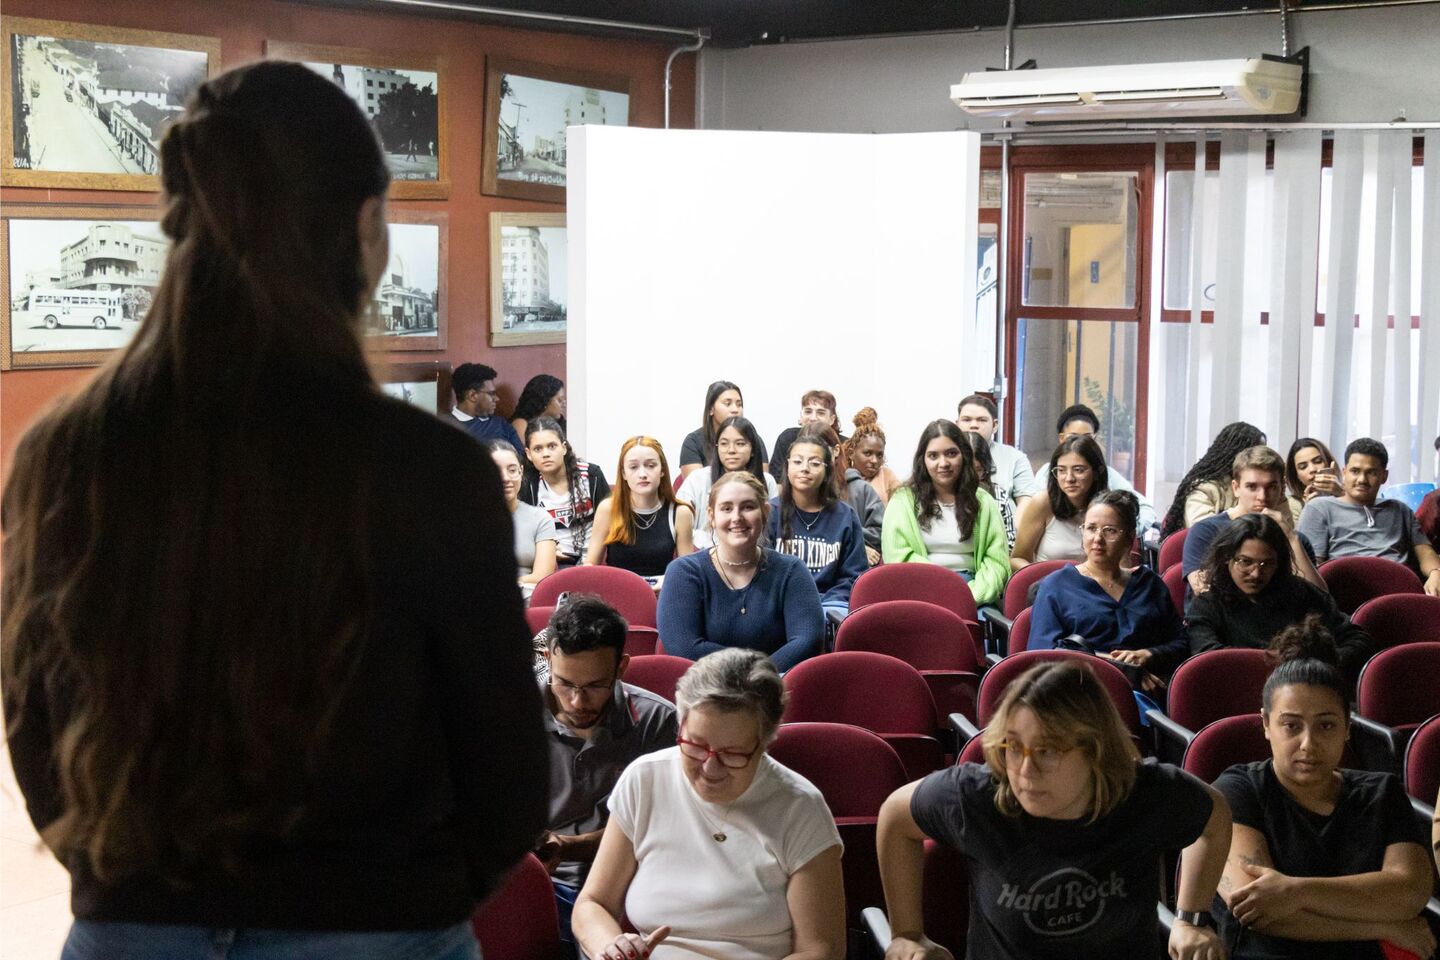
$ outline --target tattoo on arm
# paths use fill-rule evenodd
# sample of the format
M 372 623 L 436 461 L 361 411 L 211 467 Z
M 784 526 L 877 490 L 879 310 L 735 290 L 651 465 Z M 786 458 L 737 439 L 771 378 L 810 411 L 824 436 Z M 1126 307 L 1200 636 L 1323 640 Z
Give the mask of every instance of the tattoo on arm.
M 1228 876 L 1222 875 L 1218 885 L 1218 890 L 1228 893 L 1232 890 L 1233 884 Z

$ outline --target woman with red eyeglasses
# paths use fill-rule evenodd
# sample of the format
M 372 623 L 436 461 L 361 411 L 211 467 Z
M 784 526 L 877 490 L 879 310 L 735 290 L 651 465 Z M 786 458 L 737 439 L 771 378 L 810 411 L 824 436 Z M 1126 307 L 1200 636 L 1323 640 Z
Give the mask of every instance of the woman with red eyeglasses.
M 574 908 L 572 923 L 578 945 L 591 960 L 677 960 L 699 956 L 716 960 L 843 960 L 846 944 L 840 838 L 824 798 L 810 782 L 767 756 L 784 708 L 784 688 L 774 665 L 761 653 L 736 647 L 703 657 L 680 680 L 675 694 L 681 728 L 677 747 L 641 756 L 624 771 L 609 798 L 610 816 L 594 864 Z M 637 933 L 623 933 L 618 918 L 626 916 Z

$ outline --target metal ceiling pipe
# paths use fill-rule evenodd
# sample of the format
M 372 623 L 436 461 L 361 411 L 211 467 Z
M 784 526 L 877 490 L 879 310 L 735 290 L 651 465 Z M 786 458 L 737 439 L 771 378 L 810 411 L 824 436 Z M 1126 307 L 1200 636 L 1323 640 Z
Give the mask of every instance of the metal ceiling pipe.
M 996 296 L 997 312 L 995 354 L 995 373 L 992 390 L 998 407 L 1002 407 L 1007 393 L 1006 368 L 1006 320 L 1008 305 L 1008 259 L 1007 255 L 1010 227 L 1010 139 L 1006 137 L 1001 139 L 1001 207 L 996 249 Z M 1009 0 L 1005 39 L 1004 67 L 1007 71 L 1013 68 L 1014 33 L 1016 25 L 1017 0 Z M 1018 425 L 1008 432 L 1012 442 L 1019 444 Z M 1007 120 L 1003 126 L 1010 127 Z M 1002 437 L 1007 434 L 1002 430 Z
M 664 71 L 664 129 L 670 129 L 672 80 L 672 70 L 675 59 L 681 54 L 697 52 L 702 48 L 706 40 L 706 36 L 702 32 L 693 44 L 678 47 L 671 52 L 667 58 Z
M 1281 57 L 1289 57 L 1289 11 L 1288 0 L 1279 0 L 1279 15 L 1281 34 Z
M 373 7 L 395 6 L 426 9 L 481 17 L 506 19 L 541 24 L 554 24 L 618 32 L 660 36 L 683 37 L 699 40 L 705 35 L 702 30 L 633 23 L 589 17 L 533 11 L 522 11 L 505 8 L 480 6 L 448 0 L 366 0 L 366 4 Z

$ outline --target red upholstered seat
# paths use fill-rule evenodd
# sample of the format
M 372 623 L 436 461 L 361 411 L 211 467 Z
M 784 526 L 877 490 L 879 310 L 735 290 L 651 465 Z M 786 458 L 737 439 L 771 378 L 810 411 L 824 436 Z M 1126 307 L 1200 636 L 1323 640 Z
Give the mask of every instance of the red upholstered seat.
M 1340 610 L 1348 614 L 1356 611 L 1366 602 L 1377 597 L 1398 594 L 1423 594 L 1423 585 L 1416 574 L 1403 564 L 1387 559 L 1375 557 L 1344 557 L 1330 560 L 1321 565 L 1318 571 Z
M 978 708 L 980 725 L 988 724 L 997 709 L 1010 682 L 1032 667 L 1042 662 L 1075 658 L 1090 668 L 1109 694 L 1128 730 L 1138 739 L 1141 731 L 1139 712 L 1130 683 L 1118 668 L 1104 659 L 1088 654 L 1065 650 L 1048 649 L 1018 652 L 1004 658 L 987 672 L 980 685 Z
M 679 680 L 693 664 L 691 660 L 662 654 L 631 656 L 623 681 L 649 691 L 673 703 L 675 699 L 675 687 Z
M 953 613 L 964 622 L 975 645 L 977 662 L 984 659 L 984 636 L 979 621 L 978 608 L 967 582 L 953 571 L 929 563 L 891 563 L 872 568 L 858 578 L 852 591 L 851 600 L 851 614 L 873 603 L 900 600 L 917 600 L 939 606 Z
M 1351 741 L 1361 765 L 1368 769 L 1400 774 L 1406 744 L 1416 728 L 1431 717 L 1440 714 L 1440 643 L 1416 642 L 1387 648 L 1373 655 L 1362 669 L 1357 687 L 1356 707 L 1352 721 Z
M 1427 805 L 1434 806 L 1440 786 L 1440 715 L 1429 719 L 1418 727 L 1407 745 L 1404 763 L 1404 779 L 1407 791 L 1411 797 Z
M 977 653 L 962 620 L 949 610 L 919 600 L 893 600 L 872 603 L 853 611 L 840 626 L 835 643 L 836 651 L 864 651 L 886 654 L 904 661 L 921 672 L 930 686 L 938 712 L 937 725 L 943 726 L 949 714 L 960 713 L 971 718 L 975 717 L 974 700 L 979 674 Z
M 1263 686 L 1272 668 L 1265 651 L 1245 648 L 1228 648 L 1208 651 L 1187 660 L 1178 667 L 1170 681 L 1165 716 L 1155 716 L 1152 710 L 1152 728 L 1155 732 L 1156 756 L 1168 762 L 1180 763 L 1186 747 L 1197 731 L 1215 720 L 1257 712 L 1261 709 Z
M 1161 542 L 1158 557 L 1158 571 L 1162 574 L 1171 567 L 1180 564 L 1183 559 L 1184 542 L 1189 533 L 1188 528 L 1183 528 L 1168 536 Z
M 1008 637 L 1007 648 L 1007 654 L 1011 655 L 1028 650 L 1028 639 L 1033 608 L 1027 607 L 1019 612 L 1012 623 Z
M 642 577 L 622 568 L 603 566 L 576 566 L 561 569 L 540 581 L 536 586 L 531 598 L 531 607 L 554 607 L 561 593 L 586 593 L 598 596 L 614 607 L 630 625 L 655 628 L 657 604 L 654 590 Z
M 1252 713 L 1220 719 L 1200 729 L 1185 751 L 1182 763 L 1183 769 L 1210 784 L 1226 769 L 1234 764 L 1254 762 L 1269 759 L 1271 755 L 1269 743 L 1265 738 L 1261 715 L 1257 710 Z
M 1032 587 L 1041 580 L 1058 570 L 1074 562 L 1067 560 L 1047 560 L 1029 564 L 1012 575 L 1005 588 L 1002 610 L 1004 616 L 1014 621 L 1022 611 L 1030 607 L 1029 594 Z
M 1169 592 L 1172 603 L 1178 615 L 1183 616 L 1185 611 L 1185 595 L 1187 583 L 1183 574 L 1183 565 L 1175 564 L 1162 574 L 1162 579 Z
M 528 854 L 508 875 L 502 886 L 472 915 L 472 927 L 486 960 L 560 960 L 560 945 L 557 910 L 554 892 L 548 872 L 534 854 Z
M 1422 594 L 1402 593 L 1377 597 L 1362 604 L 1352 615 L 1353 622 L 1365 630 L 1377 648 L 1384 648 L 1410 642 L 1440 642 L 1440 598 Z

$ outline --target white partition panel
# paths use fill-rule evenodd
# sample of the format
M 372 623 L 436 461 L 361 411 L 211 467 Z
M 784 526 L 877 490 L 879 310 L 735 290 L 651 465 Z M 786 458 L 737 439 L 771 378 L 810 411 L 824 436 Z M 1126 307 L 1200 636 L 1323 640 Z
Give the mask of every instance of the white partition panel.
M 1418 424 L 1421 451 L 1418 480 L 1436 481 L 1433 450 L 1429 446 L 1440 433 L 1440 131 L 1426 131 L 1424 139 L 1424 198 L 1422 211 L 1421 290 L 1420 374 Z
M 886 430 L 892 467 L 906 475 L 915 440 L 926 421 L 954 416 L 957 399 L 993 380 L 981 345 L 994 338 L 993 326 L 977 329 L 975 310 L 979 137 L 963 132 L 880 136 L 585 127 L 569 129 L 569 255 L 571 293 L 567 382 L 570 432 L 578 450 L 612 472 L 622 441 L 641 432 L 661 439 L 674 469 L 683 436 L 700 425 L 705 388 L 714 379 L 733 380 L 744 390 L 745 410 L 769 445 L 781 430 L 796 422 L 800 396 L 808 388 L 825 388 L 837 394 L 844 431 L 857 408 L 874 405 Z

